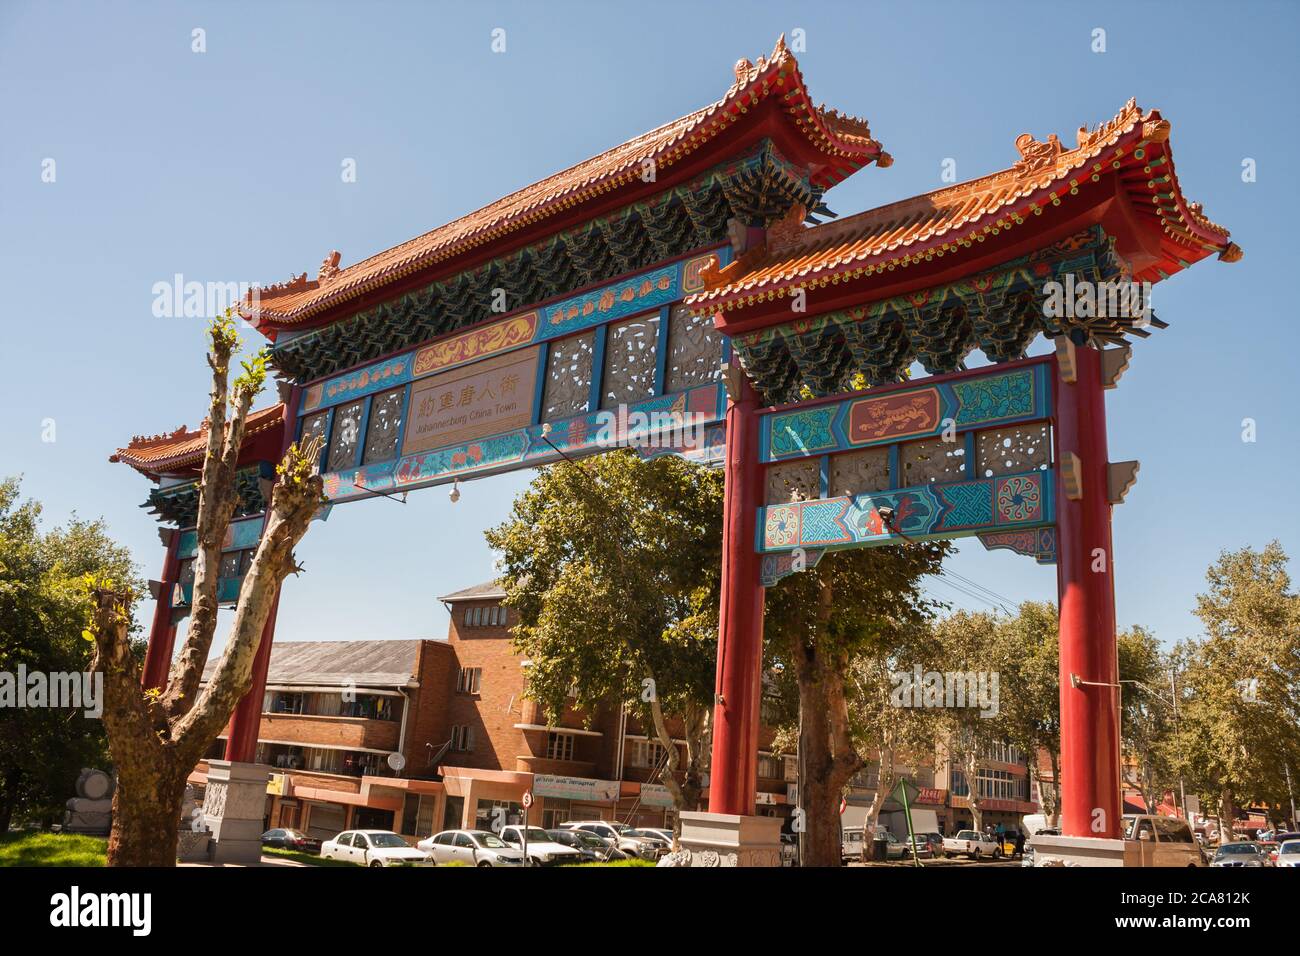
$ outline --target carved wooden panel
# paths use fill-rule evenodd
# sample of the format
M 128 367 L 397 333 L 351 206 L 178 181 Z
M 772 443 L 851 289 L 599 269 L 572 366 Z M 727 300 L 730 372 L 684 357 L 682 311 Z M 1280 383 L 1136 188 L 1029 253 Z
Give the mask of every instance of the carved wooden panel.
M 586 412 L 589 404 L 592 372 L 594 332 L 550 343 L 547 364 L 547 377 L 543 397 L 542 420 L 551 420 Z
M 300 444 L 305 445 L 314 437 L 324 438 L 329 411 L 324 411 L 304 418 L 302 427 Z
M 671 309 L 664 392 L 676 392 L 716 380 L 721 374 L 722 335 L 715 328 L 711 318 L 692 316 L 684 306 L 678 305 Z
M 862 493 L 887 490 L 890 486 L 889 465 L 889 452 L 887 448 L 874 448 L 836 455 L 830 458 L 829 497 L 851 496 Z
M 766 478 L 766 504 L 771 505 L 820 498 L 820 466 L 819 459 L 811 458 L 768 467 Z
M 659 314 L 651 314 L 608 326 L 606 339 L 601 404 L 604 409 L 630 403 L 653 395 L 657 360 L 657 349 L 659 333 Z
M 1047 423 L 1034 423 L 1002 428 L 989 429 L 978 432 L 976 436 L 977 473 L 984 477 L 1049 468 L 1051 458 L 1050 433 Z
M 962 480 L 966 477 L 965 446 L 962 441 L 946 442 L 940 439 L 931 439 L 902 444 L 900 448 L 900 488 L 932 483 Z
M 384 461 L 397 457 L 397 438 L 401 423 L 401 416 L 405 392 L 404 388 L 400 388 L 377 395 L 373 398 L 367 429 L 366 440 L 362 463 Z
M 336 471 L 352 467 L 355 463 L 356 453 L 360 439 L 360 422 L 364 401 L 358 401 L 340 407 L 336 410 L 332 432 L 327 465 L 327 471 Z

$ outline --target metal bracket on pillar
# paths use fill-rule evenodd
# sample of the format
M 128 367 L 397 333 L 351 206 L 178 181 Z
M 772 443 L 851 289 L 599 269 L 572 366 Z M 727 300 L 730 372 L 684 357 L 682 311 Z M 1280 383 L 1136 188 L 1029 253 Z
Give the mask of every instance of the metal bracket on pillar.
M 1067 335 L 1060 335 L 1055 340 L 1057 361 L 1060 379 L 1065 383 L 1074 383 L 1077 379 L 1076 346 Z
M 739 401 L 741 394 L 741 379 L 745 374 L 738 361 L 734 360 L 721 364 L 722 380 L 728 396 L 731 401 Z
M 1122 504 L 1127 493 L 1135 483 L 1140 466 L 1140 461 L 1133 460 L 1109 463 L 1107 475 L 1108 485 L 1108 501 L 1112 504 Z
M 1081 463 L 1077 455 L 1072 452 L 1067 452 L 1060 464 L 1060 471 L 1062 482 L 1066 497 L 1072 500 L 1081 500 L 1083 496 L 1083 480 Z
M 1103 349 L 1100 354 L 1101 366 L 1101 377 L 1104 388 L 1109 389 L 1115 388 L 1120 378 L 1130 365 L 1132 354 L 1132 347 L 1128 345 L 1118 347 Z

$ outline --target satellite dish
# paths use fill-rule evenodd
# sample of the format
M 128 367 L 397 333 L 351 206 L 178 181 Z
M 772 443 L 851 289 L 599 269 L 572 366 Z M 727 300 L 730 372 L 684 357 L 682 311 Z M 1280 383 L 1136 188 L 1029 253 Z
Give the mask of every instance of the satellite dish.
M 395 752 L 388 754 L 387 761 L 390 768 L 396 772 L 401 772 L 406 763 L 404 756 L 400 753 Z

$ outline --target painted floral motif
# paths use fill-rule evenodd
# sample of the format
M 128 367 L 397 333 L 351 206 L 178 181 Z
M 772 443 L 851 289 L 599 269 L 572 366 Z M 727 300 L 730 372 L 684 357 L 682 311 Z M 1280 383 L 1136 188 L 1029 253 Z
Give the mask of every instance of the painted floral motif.
M 1034 477 L 1021 475 L 1007 478 L 999 483 L 997 494 L 998 517 L 1003 522 L 1019 522 L 1035 520 L 1042 516 L 1042 494 L 1040 482 Z
M 792 507 L 773 507 L 768 509 L 765 525 L 765 540 L 769 547 L 785 547 L 798 543 L 800 531 L 799 511 Z

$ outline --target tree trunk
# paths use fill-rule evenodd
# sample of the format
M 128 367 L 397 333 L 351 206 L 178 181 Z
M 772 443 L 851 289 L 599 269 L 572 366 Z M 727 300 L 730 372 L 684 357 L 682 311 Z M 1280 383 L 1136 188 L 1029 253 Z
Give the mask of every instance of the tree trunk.
M 18 797 L 18 791 L 21 778 L 21 771 L 17 768 L 11 768 L 4 777 L 3 785 L 0 789 L 0 835 L 7 833 L 11 824 Z
M 114 867 L 175 867 L 180 823 L 179 815 L 186 783 L 185 775 L 160 778 L 137 797 L 119 765 L 119 781 L 113 797 L 113 821 L 108 843 L 108 865 Z
M 1059 756 L 1057 751 L 1049 749 L 1049 757 L 1052 774 L 1050 805 L 1050 811 L 1048 815 L 1048 821 L 1051 827 L 1055 828 L 1059 827 L 1059 810 L 1060 806 L 1059 793 Z M 1042 791 L 1042 786 L 1040 781 L 1040 794 Z
M 1235 832 L 1235 803 L 1231 787 L 1226 787 L 1221 790 L 1219 811 L 1220 819 L 1220 845 L 1233 841 Z

